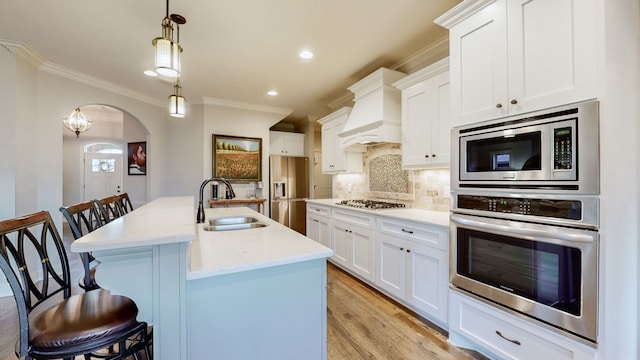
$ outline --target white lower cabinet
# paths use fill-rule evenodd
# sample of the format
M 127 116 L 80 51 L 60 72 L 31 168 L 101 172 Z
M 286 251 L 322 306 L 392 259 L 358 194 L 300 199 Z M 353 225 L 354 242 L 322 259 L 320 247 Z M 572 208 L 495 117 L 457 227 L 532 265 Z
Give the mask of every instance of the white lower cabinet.
M 374 233 L 373 228 L 374 220 L 373 216 L 369 216 L 355 212 L 339 210 L 334 210 L 331 224 L 334 247 L 333 246 L 334 254 L 331 259 L 337 264 L 365 280 L 371 282 L 375 282 L 375 254 Z
M 313 240 L 329 248 L 333 248 L 330 226 L 330 208 L 313 204 L 307 204 L 307 230 L 306 235 Z
M 455 290 L 450 290 L 449 341 L 456 346 L 473 349 L 483 353 L 493 359 L 504 359 L 537 360 L 541 359 L 566 360 L 594 360 L 596 355 L 596 350 L 589 346 L 572 340 L 553 331 L 541 327 L 463 294 Z
M 448 230 L 416 223 L 396 221 L 379 218 L 376 239 L 378 254 L 376 267 L 377 271 L 376 286 L 389 295 L 404 303 L 419 313 L 442 327 L 447 328 L 448 250 Z

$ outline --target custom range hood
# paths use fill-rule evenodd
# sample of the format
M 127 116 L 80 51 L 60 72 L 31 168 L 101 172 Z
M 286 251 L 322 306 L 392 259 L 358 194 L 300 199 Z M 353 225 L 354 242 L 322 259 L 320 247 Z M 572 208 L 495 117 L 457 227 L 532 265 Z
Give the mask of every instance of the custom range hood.
M 378 143 L 401 143 L 401 91 L 390 85 L 404 77 L 404 73 L 385 68 L 380 68 L 355 84 L 348 88 L 355 96 L 354 100 L 355 104 L 349 116 L 343 129 L 339 134 L 342 149 L 356 148 L 364 145 Z

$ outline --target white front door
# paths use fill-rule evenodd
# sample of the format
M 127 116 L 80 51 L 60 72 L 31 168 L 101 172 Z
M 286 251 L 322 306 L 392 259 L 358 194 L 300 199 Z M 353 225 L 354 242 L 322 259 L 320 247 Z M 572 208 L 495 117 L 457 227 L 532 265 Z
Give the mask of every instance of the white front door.
M 120 193 L 122 189 L 122 166 L 123 162 L 122 155 L 117 154 L 85 153 L 84 192 L 84 201 L 102 198 Z

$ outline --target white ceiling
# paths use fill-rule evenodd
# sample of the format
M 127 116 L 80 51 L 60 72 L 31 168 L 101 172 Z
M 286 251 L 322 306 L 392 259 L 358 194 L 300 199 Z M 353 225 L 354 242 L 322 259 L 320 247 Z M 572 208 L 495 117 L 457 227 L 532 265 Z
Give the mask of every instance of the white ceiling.
M 290 120 L 316 119 L 331 112 L 329 105 L 349 93 L 346 88 L 381 66 L 394 67 L 446 35 L 446 30 L 434 24 L 433 20 L 457 4 L 460 0 L 247 0 L 224 1 L 203 0 L 172 0 L 168 12 L 183 15 L 188 22 L 180 28 L 180 42 L 184 49 L 181 81 L 184 95 L 190 103 L 202 103 L 205 97 L 293 110 Z M 171 82 L 145 76 L 142 71 L 153 67 L 152 39 L 161 35 L 161 22 L 166 12 L 166 2 L 158 0 L 68 0 L 62 1 L 4 0 L 0 14 L 0 38 L 24 43 L 50 63 L 98 78 L 164 102 L 173 89 Z M 301 60 L 296 56 L 302 48 L 312 49 L 316 56 L 311 60 Z M 273 89 L 280 93 L 277 97 L 269 97 L 266 92 Z

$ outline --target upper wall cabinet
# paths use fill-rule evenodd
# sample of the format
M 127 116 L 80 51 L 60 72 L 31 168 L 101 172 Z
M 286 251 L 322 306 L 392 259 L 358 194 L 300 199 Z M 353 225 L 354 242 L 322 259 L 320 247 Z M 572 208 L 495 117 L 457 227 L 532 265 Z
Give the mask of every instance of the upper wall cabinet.
M 322 125 L 322 173 L 331 174 L 349 172 L 363 172 L 362 156 L 362 152 L 345 151 L 341 149 L 341 140 L 338 135 L 343 129 L 347 119 L 351 111 L 351 107 L 345 107 L 317 121 Z
M 269 151 L 270 155 L 295 156 L 304 156 L 304 134 L 298 133 L 280 132 L 270 131 L 270 144 Z
M 447 57 L 392 84 L 402 91 L 402 168 L 407 169 L 442 167 L 449 167 L 450 155 L 450 98 L 449 61 Z
M 437 24 L 450 29 L 451 106 L 452 126 L 467 124 L 589 99 L 596 97 L 596 65 L 597 21 L 595 0 L 466 0 L 436 20 Z

